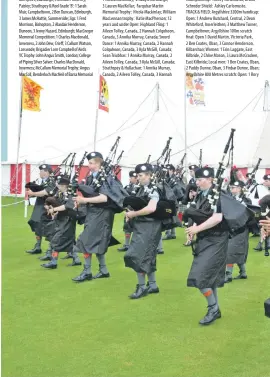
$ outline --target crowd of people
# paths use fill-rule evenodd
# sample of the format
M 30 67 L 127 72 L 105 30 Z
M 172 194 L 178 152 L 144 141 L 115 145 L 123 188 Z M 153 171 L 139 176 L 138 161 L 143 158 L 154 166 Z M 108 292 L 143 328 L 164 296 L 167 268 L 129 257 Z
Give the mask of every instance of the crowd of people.
M 139 299 L 148 295 L 160 293 L 156 279 L 157 255 L 164 253 L 163 242 L 176 239 L 176 227 L 186 227 L 185 231 L 187 239 L 185 245 L 192 248 L 193 260 L 187 280 L 187 286 L 198 288 L 207 301 L 208 311 L 200 321 L 200 325 L 207 325 L 222 317 L 218 300 L 218 288 L 233 281 L 233 269 L 236 264 L 240 272 L 234 279 L 243 280 L 247 279 L 247 270 L 246 266 L 249 246 L 249 233 L 260 234 L 260 245 L 257 249 L 262 251 L 262 244 L 266 242 L 265 249 L 270 249 L 270 194 L 262 198 L 265 207 L 254 208 L 245 189 L 248 178 L 235 171 L 228 186 L 218 193 L 215 189 L 215 172 L 213 168 L 193 165 L 189 166 L 190 181 L 185 184 L 183 180 L 183 174 L 171 164 L 167 164 L 162 167 L 164 174 L 161 186 L 155 185 L 156 166 L 149 163 L 138 164 L 129 174 L 129 183 L 125 188 L 112 173 L 108 174 L 102 184 L 97 184 L 104 161 L 102 154 L 96 151 L 88 154 L 89 174 L 83 185 L 77 185 L 73 193 L 69 190 L 72 183 L 71 176 L 61 175 L 54 179 L 50 165 L 46 164 L 39 166 L 41 183 L 38 191 L 27 188 L 28 197 L 37 197 L 29 224 L 36 237 L 36 244 L 27 254 L 42 254 L 41 246 L 43 237 L 49 241 L 49 247 L 44 255 L 40 257 L 44 269 L 57 269 L 59 253 L 64 253 L 61 259 L 71 259 L 70 267 L 82 265 L 80 254 L 84 260 L 82 272 L 73 278 L 73 282 L 81 282 L 111 277 L 106 262 L 106 254 L 109 247 L 120 243 L 112 236 L 115 214 L 125 211 L 123 231 L 125 235 L 123 247 L 118 248 L 118 252 L 124 252 L 124 265 L 133 270 L 137 279 L 135 291 L 129 295 L 129 299 Z M 92 274 L 92 258 L 94 253 L 97 258 L 99 266 L 97 273 Z M 82 232 L 76 240 L 76 223 L 85 224 Z M 270 174 L 263 177 L 263 185 L 270 190 Z M 130 205 L 134 201 L 126 199 L 135 199 L 144 205 L 138 207 Z M 94 195 L 84 195 L 90 187 L 94 187 Z M 251 216 L 256 211 L 261 217 Z M 263 208 L 266 212 L 262 217 Z

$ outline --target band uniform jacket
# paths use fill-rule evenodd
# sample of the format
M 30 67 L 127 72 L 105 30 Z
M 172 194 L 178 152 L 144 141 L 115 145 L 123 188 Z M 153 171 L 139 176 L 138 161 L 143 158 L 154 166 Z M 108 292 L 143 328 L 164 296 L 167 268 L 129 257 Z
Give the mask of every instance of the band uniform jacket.
M 76 219 L 72 218 L 68 216 L 68 210 L 62 211 L 57 214 L 54 220 L 55 226 L 54 233 L 51 240 L 51 246 L 52 250 L 59 252 L 67 251 L 70 252 L 72 251 L 75 239 L 76 227 Z M 74 206 L 71 195 L 68 196 L 67 200 L 65 199 L 63 194 L 59 194 L 59 200 L 61 205 Z
M 111 207 L 107 203 L 103 203 L 99 204 L 86 204 L 87 211 L 84 226 L 84 231 L 80 234 L 74 247 L 77 252 L 86 253 L 97 254 L 102 255 L 106 253 L 111 241 L 112 235 L 112 231 L 115 213 Z M 93 181 L 92 175 L 87 178 L 86 185 L 91 186 Z M 102 192 L 102 186 L 99 192 L 105 194 L 108 198 L 108 202 L 112 199 L 108 196 L 110 193 L 108 188 L 106 192 Z
M 46 196 L 42 197 L 37 197 L 36 200 L 34 208 L 30 219 L 28 223 L 32 231 L 35 232 L 36 236 L 40 236 L 40 237 L 48 235 L 48 237 L 52 234 L 54 225 L 54 222 L 46 216 L 46 211 L 44 207 L 46 198 Z M 56 186 L 54 181 L 50 179 L 48 179 L 46 183 L 45 181 L 44 187 L 44 191 L 45 189 L 48 194 L 49 197 L 51 191 L 54 191 Z
M 172 189 L 175 196 L 177 200 L 177 201 L 181 201 L 183 199 L 185 192 L 185 187 L 182 181 L 181 181 L 174 175 L 172 175 L 167 181 L 168 184 L 171 188 Z M 174 183 L 171 183 L 172 182 Z
M 220 287 L 224 285 L 224 278 L 226 266 L 227 251 L 228 245 L 229 234 L 225 220 L 223 219 L 221 223 L 212 228 L 197 234 L 195 245 L 193 245 L 193 253 L 194 257 L 187 281 L 187 286 L 201 289 L 208 288 Z M 196 196 L 196 208 L 199 209 L 205 208 L 212 209 L 207 199 L 201 193 Z M 217 202 L 217 213 L 221 213 L 221 208 L 220 201 Z
M 146 216 L 138 216 L 133 219 L 133 233 L 131 241 L 128 249 L 125 254 L 124 258 L 125 266 L 131 268 L 138 273 L 144 273 L 148 274 L 152 272 L 156 271 L 156 251 L 161 237 L 162 221 Z M 146 197 L 144 191 L 144 187 L 141 187 L 135 196 L 142 197 Z
M 124 221 L 123 230 L 125 233 L 132 233 L 133 231 L 133 220 L 129 220 L 128 223 L 124 217 Z M 129 195 L 136 195 L 136 193 L 137 189 L 135 184 L 130 183 L 130 184 L 124 187 L 126 191 L 127 191 Z
M 227 264 L 243 264 L 246 262 L 248 254 L 249 244 L 249 231 L 248 226 L 245 226 L 242 232 L 236 235 L 229 239 L 227 254 Z M 250 204 L 252 203 L 250 199 L 245 197 L 242 200 L 242 204 L 245 205 Z M 239 199 L 234 197 L 236 201 L 237 200 L 241 202 L 241 199 Z

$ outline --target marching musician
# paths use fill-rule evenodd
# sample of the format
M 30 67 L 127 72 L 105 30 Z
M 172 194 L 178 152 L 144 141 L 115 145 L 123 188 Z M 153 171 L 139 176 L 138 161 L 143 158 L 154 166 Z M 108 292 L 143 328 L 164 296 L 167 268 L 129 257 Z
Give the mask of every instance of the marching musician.
M 217 203 L 217 208 L 216 213 L 213 213 L 210 218 L 198 225 L 194 225 L 186 229 L 187 234 L 191 237 L 197 235 L 196 243 L 193 247 L 193 253 L 194 257 L 187 281 L 187 287 L 197 287 L 205 297 L 208 304 L 208 310 L 206 315 L 199 323 L 202 325 L 207 325 L 219 318 L 221 318 L 221 314 L 218 303 L 217 288 L 224 285 L 224 278 L 226 263 L 226 256 L 229 234 L 227 225 L 221 212 L 220 198 Z M 196 206 L 197 210 L 205 209 L 211 213 L 211 205 L 208 200 L 207 196 L 212 186 L 214 175 L 214 168 L 198 168 L 195 173 L 196 183 L 200 191 L 196 197 Z
M 196 184 L 195 172 L 199 167 L 196 165 L 190 165 L 189 168 L 189 173 L 191 177 L 191 178 L 188 184 Z
M 110 244 L 115 213 L 112 207 L 114 201 L 110 198 L 115 196 L 111 186 L 104 188 L 102 185 L 96 197 L 86 197 L 78 196 L 73 199 L 77 206 L 83 204 L 87 204 L 87 212 L 83 231 L 78 238 L 73 251 L 83 253 L 85 263 L 84 265 L 84 269 L 81 274 L 71 280 L 78 282 L 82 282 L 88 280 L 104 278 L 109 278 L 110 276 L 106 266 L 105 255 Z M 87 155 L 87 157 L 91 174 L 86 181 L 86 186 L 92 187 L 103 163 L 103 157 L 101 153 L 97 152 L 92 152 Z M 96 254 L 99 264 L 99 272 L 94 276 L 92 276 L 91 268 L 92 262 L 92 254 Z M 113 181 L 116 186 L 117 182 Z
M 156 253 L 159 255 L 163 255 L 164 254 L 163 243 L 162 233 L 161 232 L 161 236 L 158 244 L 157 247 Z M 153 172 L 157 170 L 158 169 L 158 165 L 152 165 Z
M 44 236 L 44 227 L 46 227 L 46 234 L 52 233 L 54 225 L 53 221 L 47 222 L 45 224 L 46 215 L 46 211 L 44 207 L 46 198 L 53 193 L 55 193 L 55 189 L 56 187 L 54 179 L 50 179 L 50 174 L 52 173 L 52 169 L 50 165 L 46 164 L 39 165 L 41 184 L 43 186 L 41 191 L 34 192 L 30 189 L 26 189 L 28 196 L 32 197 L 36 197 L 35 205 L 30 219 L 28 223 L 31 229 L 35 234 L 36 238 L 36 242 L 35 246 L 30 250 L 25 251 L 30 254 L 41 254 L 42 252 L 41 248 L 42 236 Z M 46 254 L 51 254 L 50 246 Z
M 68 195 L 68 187 L 70 183 L 69 177 L 61 176 L 58 183 L 59 194 L 57 198 L 57 202 L 56 206 L 49 206 L 48 213 L 54 217 L 55 223 L 55 230 L 51 240 L 52 256 L 51 261 L 46 264 L 42 264 L 41 266 L 47 269 L 57 269 L 58 258 L 59 252 L 65 252 L 67 251 L 72 252 L 75 238 L 76 228 L 76 218 L 69 216 L 69 212 L 68 210 L 74 207 L 71 195 Z M 82 264 L 77 254 L 78 253 L 73 253 L 73 263 L 68 266 L 77 266 Z
M 225 277 L 225 283 L 229 283 L 233 281 L 232 280 L 233 267 L 236 262 L 239 268 L 239 275 L 233 279 L 247 279 L 246 268 L 246 263 L 248 254 L 249 244 L 249 229 L 247 225 L 246 225 L 241 233 L 238 234 L 229 239 L 227 254 L 227 261 Z M 245 196 L 244 191 L 245 184 L 241 181 L 236 180 L 230 184 L 230 191 L 233 197 L 237 200 L 244 205 L 252 204 L 252 200 Z
M 182 201 L 182 205 L 194 205 L 195 203 L 195 199 L 197 195 L 198 188 L 196 184 L 188 184 L 186 188 L 186 192 L 184 197 Z M 186 242 L 182 245 L 187 247 L 192 245 L 192 240 L 187 233 L 186 238 Z M 189 218 L 188 221 L 188 225 L 189 227 L 193 225 L 193 223 L 192 219 Z
M 124 221 L 124 225 L 123 230 L 125 233 L 125 242 L 122 248 L 118 248 L 118 251 L 123 252 L 127 251 L 129 246 L 130 241 L 132 232 L 132 223 L 131 221 L 127 222 L 125 218 Z M 129 195 L 136 195 L 137 188 L 136 187 L 138 181 L 136 172 L 132 170 L 132 171 L 129 172 L 129 184 L 123 188 L 128 192 Z
M 185 192 L 184 188 L 179 183 L 179 182 L 176 177 L 175 173 L 176 169 L 175 168 L 172 164 L 167 164 L 166 167 L 168 176 L 166 180 L 168 184 L 172 189 L 178 201 L 180 201 L 183 199 Z M 161 239 L 164 240 L 169 240 L 176 239 L 176 230 L 177 229 L 173 228 L 165 231 L 165 236 Z M 179 226 L 183 225 L 179 221 Z
M 155 272 L 156 270 L 156 251 L 161 237 L 162 221 L 148 216 L 155 212 L 160 198 L 157 190 L 149 187 L 153 170 L 152 165 L 146 163 L 137 165 L 135 170 L 138 175 L 138 179 L 141 186 L 136 195 L 138 197 L 145 198 L 148 203 L 145 207 L 137 211 L 128 211 L 126 214 L 127 221 L 133 220 L 133 236 L 129 247 L 124 257 L 125 266 L 133 269 L 137 274 L 138 283 L 135 292 L 130 295 L 130 299 L 138 299 L 149 294 L 159 293 L 159 289 L 156 284 Z M 147 274 L 148 280 L 147 287 L 145 279 Z

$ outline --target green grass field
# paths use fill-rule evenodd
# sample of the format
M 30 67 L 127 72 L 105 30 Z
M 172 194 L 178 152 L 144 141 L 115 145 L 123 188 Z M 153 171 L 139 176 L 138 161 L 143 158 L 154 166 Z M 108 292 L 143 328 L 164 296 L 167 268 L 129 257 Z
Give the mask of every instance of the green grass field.
M 36 256 L 26 255 L 25 250 L 33 247 L 34 237 L 23 215 L 23 203 L 15 206 L 2 208 L 2 377 L 9 377 L 141 377 L 270 377 L 270 319 L 264 316 L 263 302 L 270 296 L 270 259 L 252 250 L 258 239 L 251 239 L 249 257 L 247 266 L 248 280 L 234 282 L 219 290 L 222 319 L 207 327 L 199 327 L 198 322 L 206 313 L 206 302 L 197 290 L 186 287 L 186 281 L 192 259 L 191 249 L 182 246 L 185 238 L 182 228 L 177 230 L 177 240 L 164 242 L 165 255 L 158 256 L 157 280 L 161 294 L 146 297 L 139 300 L 129 300 L 128 295 L 133 292 L 136 284 L 136 275 L 132 270 L 124 267 L 123 254 L 118 252 L 116 247 L 110 248 L 107 254 L 107 262 L 112 278 L 75 284 L 70 279 L 81 272 L 81 267 L 67 267 L 67 262 L 60 260 L 58 270 L 44 270 Z M 113 235 L 123 242 L 122 223 L 123 215 L 116 217 Z M 97 260 L 93 257 L 93 272 L 97 271 Z M 4 197 L 3 204 L 15 201 Z M 42 242 L 44 251 L 48 243 Z

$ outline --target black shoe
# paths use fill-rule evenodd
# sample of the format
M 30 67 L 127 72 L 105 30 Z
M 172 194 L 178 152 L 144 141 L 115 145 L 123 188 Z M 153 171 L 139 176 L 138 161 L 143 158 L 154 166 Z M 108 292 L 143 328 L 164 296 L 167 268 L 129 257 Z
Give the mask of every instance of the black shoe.
M 48 263 L 46 264 L 42 264 L 41 266 L 47 269 L 57 269 L 57 264 Z
M 160 254 L 164 254 L 164 251 L 162 250 L 157 250 L 157 252 L 155 253 Z
M 87 272 L 87 268 L 84 264 L 84 269 L 80 275 L 74 278 L 72 278 L 73 281 L 78 282 L 82 282 L 87 280 L 89 281 L 93 279 L 91 278 L 93 278 L 91 273 L 87 273 L 86 270 Z
M 148 294 L 152 294 L 159 293 L 159 288 L 157 287 L 158 288 L 153 288 L 149 286 L 147 289 L 148 293 Z
M 262 242 L 258 242 L 257 246 L 253 249 L 256 251 L 263 251 Z
M 41 254 L 42 252 L 42 250 L 40 249 L 34 249 L 26 251 L 26 253 L 34 255 L 35 254 Z
M 169 240 L 176 239 L 176 236 L 169 235 L 165 235 L 162 239 L 163 240 Z
M 120 252 L 124 252 L 128 250 L 128 246 L 124 246 L 121 248 L 116 249 Z
M 132 299 L 138 299 L 147 295 L 148 293 L 148 289 L 146 288 L 142 288 L 138 283 L 136 286 L 136 290 L 133 294 L 129 295 L 129 298 Z
M 245 274 L 241 274 L 241 273 L 236 277 L 234 277 L 234 280 L 243 279 L 247 279 L 247 275 Z
M 72 255 L 68 254 L 66 256 L 61 258 L 61 260 L 73 259 Z
M 214 306 L 208 307 L 208 311 L 204 318 L 198 322 L 200 323 L 198 324 L 204 325 L 208 325 L 215 321 L 217 319 L 221 318 L 221 313 L 219 309 L 217 310 L 214 309 L 215 305 Z
M 108 273 L 104 274 L 100 272 L 98 272 L 93 278 L 93 279 L 108 278 L 110 277 L 110 274 Z
M 158 288 L 154 288 L 150 287 L 150 285 L 148 281 L 146 285 L 148 292 L 148 294 L 157 293 L 159 293 L 159 288 L 157 287 Z
M 40 260 L 43 261 L 50 261 L 51 259 L 52 258 L 47 255 L 46 255 L 42 257 L 37 258 Z
M 79 266 L 83 264 L 81 262 L 77 262 L 73 261 L 72 264 L 68 264 L 67 266 Z
M 227 273 L 226 274 L 225 278 L 224 283 L 228 283 L 232 282 L 233 278 L 232 280 L 232 275 Z

